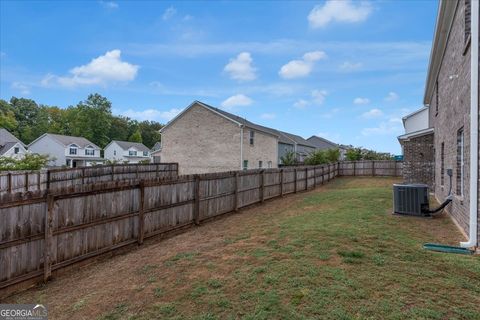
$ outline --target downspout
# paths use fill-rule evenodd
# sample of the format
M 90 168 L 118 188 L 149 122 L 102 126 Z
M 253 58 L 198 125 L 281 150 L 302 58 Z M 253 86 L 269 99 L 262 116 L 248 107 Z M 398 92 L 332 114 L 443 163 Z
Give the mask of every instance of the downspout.
M 240 125 L 240 131 L 241 135 L 240 138 L 240 170 L 244 169 L 243 168 L 243 133 L 244 135 L 243 125 Z
M 478 79 L 479 65 L 479 0 L 471 0 L 471 7 L 471 67 L 470 74 L 471 72 L 470 122 L 471 120 L 470 129 L 470 202 L 469 209 L 470 213 L 469 222 L 469 241 L 459 243 L 463 247 L 477 247 L 477 241 L 478 207 L 478 159 L 479 155 L 478 150 L 478 118 L 479 114 L 478 109 L 479 108 L 478 93 L 479 77 Z

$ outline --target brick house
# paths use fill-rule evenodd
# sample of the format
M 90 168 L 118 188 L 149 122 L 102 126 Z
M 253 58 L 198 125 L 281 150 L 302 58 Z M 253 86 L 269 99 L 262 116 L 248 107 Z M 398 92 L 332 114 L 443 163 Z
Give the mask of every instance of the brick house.
M 162 162 L 175 162 L 179 163 L 180 174 L 186 174 L 230 171 L 244 169 L 267 168 L 274 168 L 278 166 L 278 145 L 279 135 L 272 129 L 255 124 L 245 119 L 198 101 L 195 101 L 159 131 L 162 135 L 161 144 L 161 156 Z
M 402 147 L 402 153 L 404 157 L 403 170 L 403 177 L 405 182 L 412 183 L 422 183 L 426 184 L 433 189 L 434 171 L 434 129 L 429 126 L 429 107 L 424 107 L 402 118 L 403 123 L 406 133 L 398 137 L 398 139 Z
M 479 106 L 478 102 L 479 44 L 478 18 L 479 14 L 479 0 L 440 0 L 425 89 L 424 104 L 428 109 L 428 126 L 423 134 L 407 136 L 403 144 L 405 157 L 415 162 L 422 150 L 426 158 L 433 159 L 431 177 L 415 177 L 421 169 L 407 164 L 406 180 L 430 179 L 435 196 L 440 202 L 444 201 L 451 191 L 453 198 L 452 204 L 447 207 L 452 218 L 469 241 L 460 243 L 465 247 L 478 247 L 479 215 L 478 178 L 479 163 L 478 140 L 478 118 Z M 453 171 L 452 182 L 447 174 L 449 168 Z M 425 164 L 425 160 L 416 164 Z

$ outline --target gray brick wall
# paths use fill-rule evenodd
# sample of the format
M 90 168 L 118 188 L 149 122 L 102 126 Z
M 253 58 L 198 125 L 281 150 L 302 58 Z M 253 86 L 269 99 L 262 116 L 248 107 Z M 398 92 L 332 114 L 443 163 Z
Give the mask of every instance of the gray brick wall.
M 423 135 L 423 136 L 412 138 L 407 141 L 403 142 L 403 152 L 404 156 L 403 173 L 403 178 L 405 182 L 412 183 L 423 183 L 429 185 L 429 187 L 433 189 L 434 161 L 434 153 L 433 149 L 434 143 L 434 136 L 432 132 L 431 134 Z
M 203 173 L 239 170 L 241 165 L 240 152 L 240 141 L 241 131 L 238 125 L 198 105 L 194 105 L 191 109 L 186 112 L 179 118 L 162 132 L 162 153 L 161 151 L 162 162 L 179 162 L 179 174 L 186 174 Z
M 465 50 L 464 35 L 464 1 L 459 1 L 443 61 L 437 78 L 438 86 L 434 91 L 430 107 L 430 126 L 434 127 L 435 170 L 434 189 L 436 197 L 442 202 L 449 192 L 449 178 L 446 174 L 446 169 L 453 169 L 452 191 L 455 195 L 452 206 L 448 210 L 464 231 L 468 234 L 469 216 L 469 204 L 470 192 L 469 188 L 470 168 L 470 55 L 470 49 Z M 457 131 L 463 127 L 464 131 L 465 146 L 464 195 L 456 194 L 457 187 L 455 178 L 457 174 Z M 444 186 L 441 185 L 441 146 L 444 142 Z

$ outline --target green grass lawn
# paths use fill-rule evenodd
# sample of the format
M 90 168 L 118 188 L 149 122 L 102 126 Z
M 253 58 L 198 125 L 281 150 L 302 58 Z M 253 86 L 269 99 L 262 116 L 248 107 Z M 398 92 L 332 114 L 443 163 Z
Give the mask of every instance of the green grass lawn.
M 238 214 L 206 225 L 198 229 L 200 233 L 190 236 L 179 236 L 178 241 L 193 241 L 186 249 L 160 258 L 148 257 L 150 262 L 132 271 L 129 290 L 120 290 L 107 311 L 96 306 L 99 298 L 77 297 L 70 302 L 71 315 L 89 314 L 101 319 L 480 319 L 480 257 L 429 252 L 421 249 L 424 242 L 440 242 L 454 244 L 463 239 L 449 218 L 423 219 L 391 215 L 392 195 L 391 184 L 395 181 L 388 178 L 340 178 L 317 190 L 269 202 L 261 207 L 254 207 Z M 62 291 L 47 287 L 45 294 L 51 302 Z

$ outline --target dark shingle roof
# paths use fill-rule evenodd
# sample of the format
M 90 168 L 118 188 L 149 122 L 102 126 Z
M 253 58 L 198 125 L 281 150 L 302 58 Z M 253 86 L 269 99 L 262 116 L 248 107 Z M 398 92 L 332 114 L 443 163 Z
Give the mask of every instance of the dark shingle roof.
M 0 146 L 0 156 L 4 154 L 9 150 L 15 145 L 19 142 L 6 142 L 5 144 L 1 145 Z
M 114 140 L 111 142 L 116 142 L 122 149 L 127 150 L 132 147 L 136 148 L 138 150 L 143 152 L 144 151 L 149 152 L 150 150 L 144 144 L 135 142 L 121 141 Z
M 49 136 L 55 140 L 59 142 L 65 146 L 67 146 L 71 144 L 74 144 L 80 147 L 80 148 L 84 148 L 88 146 L 89 145 L 95 148 L 100 149 L 100 147 L 99 147 L 87 139 L 83 137 L 70 136 L 57 134 L 47 133 L 46 136 Z
M 161 142 L 156 142 L 152 148 L 151 151 L 153 152 L 158 150 L 161 149 Z
M 24 146 L 25 146 L 22 141 L 21 141 L 12 134 L 7 130 L 3 128 L 0 128 L 0 145 L 6 145 L 6 143 L 12 142 L 19 143 Z
M 300 136 L 285 132 L 280 132 L 288 138 L 292 140 L 299 145 L 307 146 L 308 147 L 315 148 L 315 145 L 314 145 L 305 139 Z

